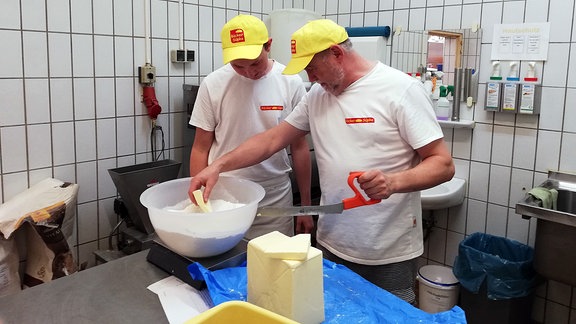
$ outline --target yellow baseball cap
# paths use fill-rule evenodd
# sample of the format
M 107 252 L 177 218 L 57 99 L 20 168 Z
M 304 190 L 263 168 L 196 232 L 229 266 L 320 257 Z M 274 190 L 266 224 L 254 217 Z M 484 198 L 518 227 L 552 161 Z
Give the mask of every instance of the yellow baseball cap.
M 296 74 L 305 69 L 312 59 L 314 55 L 327 49 L 332 45 L 339 44 L 348 39 L 348 35 L 346 29 L 329 19 L 319 19 L 310 21 L 292 34 L 291 41 L 291 50 L 292 56 L 286 67 L 283 71 L 283 74 Z
M 269 39 L 267 29 L 263 21 L 251 15 L 238 15 L 227 22 L 222 28 L 221 35 L 224 65 L 233 60 L 240 59 L 256 59 L 261 53 L 263 46 Z

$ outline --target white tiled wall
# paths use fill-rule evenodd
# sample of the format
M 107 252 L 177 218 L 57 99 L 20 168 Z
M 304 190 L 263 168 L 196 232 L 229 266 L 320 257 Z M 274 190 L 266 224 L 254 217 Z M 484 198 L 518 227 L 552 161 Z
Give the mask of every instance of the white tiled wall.
M 466 200 L 462 206 L 435 212 L 437 224 L 428 241 L 423 261 L 451 265 L 457 253 L 458 244 L 465 236 L 477 231 L 504 236 L 533 245 L 535 224 L 514 213 L 514 204 L 531 187 L 544 181 L 548 169 L 576 172 L 576 74 L 574 0 L 374 0 L 370 1 L 350 0 L 184 0 L 184 41 L 186 48 L 196 50 L 196 61 L 183 66 L 169 62 L 168 51 L 179 46 L 178 1 L 158 0 L 1 0 L 0 5 L 0 141 L 0 202 L 4 202 L 46 177 L 53 177 L 79 184 L 77 229 L 74 235 L 74 250 L 79 262 L 94 264 L 93 250 L 107 248 L 107 236 L 118 220 L 111 209 L 116 190 L 107 172 L 109 168 L 151 161 L 149 138 L 150 124 L 140 100 L 140 89 L 137 79 L 137 68 L 145 63 L 144 1 L 150 1 L 151 61 L 157 68 L 156 94 L 163 109 L 158 121 L 166 134 L 166 157 L 180 160 L 188 155 L 182 149 L 182 126 L 186 122 L 182 102 L 182 83 L 198 84 L 205 75 L 221 65 L 219 30 L 225 21 L 240 12 L 261 16 L 279 8 L 302 8 L 315 11 L 345 26 L 387 25 L 405 30 L 469 28 L 478 23 L 483 30 L 482 38 L 479 94 L 483 93 L 491 68 L 490 59 L 493 25 L 501 23 L 551 22 L 549 60 L 538 71 L 544 85 L 541 116 L 522 116 L 484 112 L 482 95 L 476 107 L 464 113 L 477 121 L 475 130 L 444 130 L 457 167 L 456 176 L 467 179 L 469 185 Z M 541 323 L 576 323 L 576 290 L 561 283 L 551 282 L 539 288 L 533 318 Z

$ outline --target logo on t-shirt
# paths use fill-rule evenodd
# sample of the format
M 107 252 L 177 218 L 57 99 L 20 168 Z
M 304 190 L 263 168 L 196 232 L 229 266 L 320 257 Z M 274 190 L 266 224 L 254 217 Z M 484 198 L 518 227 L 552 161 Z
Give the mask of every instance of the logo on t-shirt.
M 369 123 L 373 123 L 375 122 L 374 118 L 370 117 L 354 117 L 350 118 L 346 118 L 345 120 L 346 124 L 356 124 Z
M 260 110 L 264 111 L 277 110 L 283 110 L 283 106 L 276 105 L 273 105 L 269 106 L 260 106 Z
M 239 28 L 237 29 L 230 30 L 230 42 L 234 44 L 234 43 L 245 42 L 244 30 Z

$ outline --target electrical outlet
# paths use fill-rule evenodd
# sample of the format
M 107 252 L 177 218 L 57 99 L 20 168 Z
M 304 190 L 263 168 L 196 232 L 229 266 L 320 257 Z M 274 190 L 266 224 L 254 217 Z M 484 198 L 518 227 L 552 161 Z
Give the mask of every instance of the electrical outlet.
M 171 53 L 171 61 L 174 63 L 182 63 L 186 62 L 186 51 L 184 50 L 172 50 Z
M 186 50 L 186 61 L 189 62 L 193 62 L 195 58 L 195 54 L 194 50 Z
M 141 84 L 150 84 L 155 82 L 155 67 L 148 63 L 145 64 L 145 65 L 138 68 L 139 75 L 139 79 Z
M 171 50 L 170 54 L 171 62 L 176 63 L 185 63 L 194 61 L 194 51 L 192 50 Z

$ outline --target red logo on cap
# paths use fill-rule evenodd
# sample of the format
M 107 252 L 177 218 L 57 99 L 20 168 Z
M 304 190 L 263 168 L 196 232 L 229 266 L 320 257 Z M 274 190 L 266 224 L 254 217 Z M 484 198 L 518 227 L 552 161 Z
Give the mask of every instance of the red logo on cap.
M 234 43 L 245 42 L 244 32 L 243 29 L 234 29 L 230 31 L 230 39 L 231 43 Z
M 296 54 L 296 40 L 292 39 L 291 42 L 291 52 L 292 54 Z

